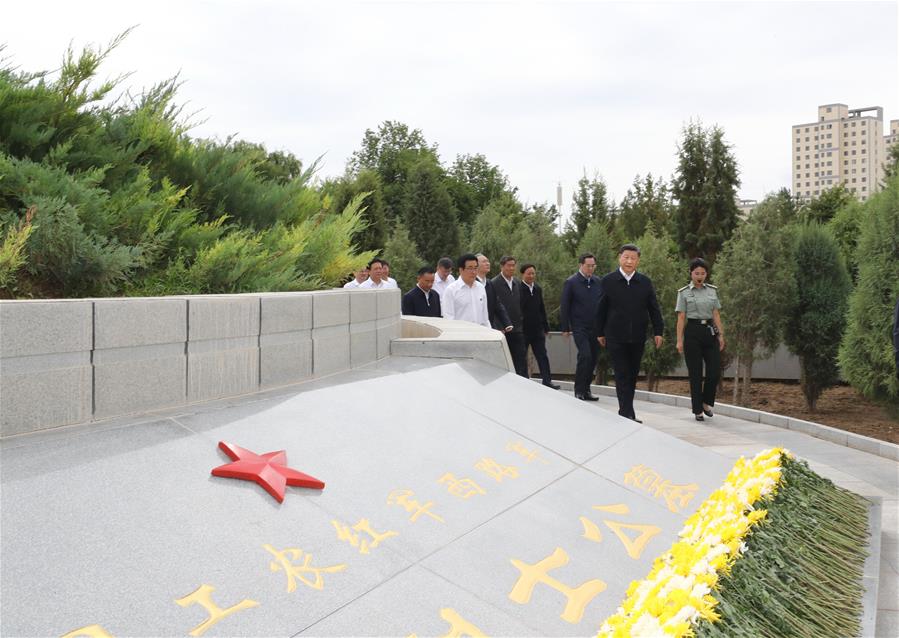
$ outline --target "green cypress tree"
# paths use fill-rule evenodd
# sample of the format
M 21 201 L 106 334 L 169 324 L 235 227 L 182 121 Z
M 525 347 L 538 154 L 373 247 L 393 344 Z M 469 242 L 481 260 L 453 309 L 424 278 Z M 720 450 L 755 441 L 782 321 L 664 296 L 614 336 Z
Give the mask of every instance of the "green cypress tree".
M 701 256 L 711 263 L 736 227 L 738 219 L 738 209 L 736 205 L 736 190 L 740 183 L 737 163 L 729 145 L 725 142 L 723 130 L 716 126 L 706 130 L 698 123 L 692 122 L 683 128 L 683 139 L 678 148 L 679 157 L 678 166 L 672 185 L 672 192 L 678 203 L 673 216 L 673 223 L 675 238 L 682 252 L 689 257 Z
M 572 214 L 567 224 L 565 233 L 567 241 L 571 247 L 577 246 L 587 229 L 590 223 L 596 221 L 604 223 L 610 221 L 611 211 L 611 205 L 609 201 L 607 185 L 601 176 L 595 175 L 591 180 L 585 173 L 578 181 L 577 187 L 572 197 Z
M 390 264 L 390 275 L 396 280 L 398 285 L 403 292 L 407 291 L 415 284 L 418 271 L 425 263 L 418 254 L 415 243 L 411 240 L 408 230 L 402 222 L 398 222 L 386 244 L 382 255 Z
M 412 166 L 409 172 L 405 190 L 404 209 L 404 220 L 412 239 L 418 247 L 418 252 L 428 263 L 435 264 L 438 259 L 446 254 L 455 255 L 458 250 L 459 229 L 451 199 L 444 183 L 442 170 L 436 162 L 429 158 L 425 158 Z
M 801 369 L 800 383 L 810 412 L 815 411 L 817 401 L 824 390 L 836 383 L 839 376 L 837 357 L 840 342 L 845 325 L 845 317 L 851 283 L 836 242 L 826 230 L 817 224 L 801 226 L 795 235 L 792 252 L 794 279 L 796 294 L 787 311 L 784 339 L 790 350 L 799 357 Z
M 865 202 L 857 250 L 858 260 L 858 283 L 850 298 L 847 330 L 839 350 L 839 362 L 845 378 L 866 397 L 887 401 L 899 406 L 899 381 L 897 377 L 891 339 L 893 309 L 899 295 L 899 176 L 893 176 L 887 182 L 886 188 Z
M 789 233 L 784 229 L 767 229 L 751 221 L 740 226 L 723 248 L 715 270 L 722 307 L 721 313 L 727 336 L 727 350 L 735 359 L 738 383 L 734 387 L 734 403 L 748 405 L 753 362 L 759 356 L 763 357 L 774 350 L 781 342 L 785 317 L 783 309 L 789 305 L 795 294 L 789 254 Z

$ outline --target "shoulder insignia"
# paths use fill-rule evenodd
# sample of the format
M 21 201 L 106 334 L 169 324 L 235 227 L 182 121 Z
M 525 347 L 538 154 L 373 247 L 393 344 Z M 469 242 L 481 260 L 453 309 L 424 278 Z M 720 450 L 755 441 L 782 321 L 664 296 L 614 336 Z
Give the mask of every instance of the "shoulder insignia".
M 678 292 L 681 292 L 689 288 L 689 284 L 686 285 L 678 289 Z

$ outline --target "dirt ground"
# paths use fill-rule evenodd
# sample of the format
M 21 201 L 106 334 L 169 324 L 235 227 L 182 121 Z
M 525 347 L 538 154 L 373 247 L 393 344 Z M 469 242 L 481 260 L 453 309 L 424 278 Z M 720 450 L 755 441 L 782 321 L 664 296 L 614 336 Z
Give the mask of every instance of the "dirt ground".
M 838 386 L 825 391 L 818 402 L 815 413 L 806 411 L 805 400 L 800 387 L 797 383 L 753 381 L 751 387 L 751 400 L 748 407 L 819 423 L 893 443 L 899 443 L 899 420 L 894 418 L 883 408 L 864 398 L 850 386 Z M 659 392 L 689 397 L 689 387 L 687 379 L 662 379 L 659 384 Z M 732 393 L 732 383 L 726 380 L 723 393 L 719 393 L 718 402 L 731 403 Z M 638 383 L 638 389 L 646 389 L 646 382 L 642 378 Z

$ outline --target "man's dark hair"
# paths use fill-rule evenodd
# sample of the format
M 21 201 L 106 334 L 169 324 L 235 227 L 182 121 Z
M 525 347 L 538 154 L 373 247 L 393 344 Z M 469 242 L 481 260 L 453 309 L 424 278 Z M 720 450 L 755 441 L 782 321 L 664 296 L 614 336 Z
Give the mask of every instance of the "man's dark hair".
M 457 267 L 460 271 L 465 268 L 465 264 L 469 261 L 473 261 L 477 264 L 478 260 L 477 256 L 471 253 L 467 253 L 460 256 L 457 261 Z
M 500 258 L 500 266 L 505 265 L 508 261 L 513 261 L 517 262 L 517 259 L 513 256 L 509 255 L 505 255 Z
M 386 259 L 382 259 L 380 260 L 383 266 L 388 266 L 388 268 L 390 264 L 389 263 Z
M 378 263 L 382 265 L 382 266 L 386 264 L 387 262 L 379 258 L 374 258 L 369 262 L 368 266 L 369 270 L 375 263 Z
M 452 259 L 448 257 L 443 257 L 438 260 L 437 265 L 442 268 L 447 269 L 453 269 L 453 264 Z
M 519 269 L 520 274 L 524 274 L 525 271 L 529 268 L 534 268 L 536 272 L 536 267 L 534 264 L 530 263 L 524 263 Z
M 586 259 L 589 258 L 593 258 L 595 261 L 595 255 L 591 253 L 588 252 L 583 254 L 578 257 L 578 263 L 580 264 L 584 264 Z
M 417 272 L 417 276 L 420 277 L 426 274 L 435 274 L 435 268 L 430 266 L 424 266 L 419 268 Z
M 640 257 L 640 249 L 634 244 L 628 243 L 622 245 L 619 249 L 618 253 L 619 257 L 623 252 L 628 251 L 635 251 Z

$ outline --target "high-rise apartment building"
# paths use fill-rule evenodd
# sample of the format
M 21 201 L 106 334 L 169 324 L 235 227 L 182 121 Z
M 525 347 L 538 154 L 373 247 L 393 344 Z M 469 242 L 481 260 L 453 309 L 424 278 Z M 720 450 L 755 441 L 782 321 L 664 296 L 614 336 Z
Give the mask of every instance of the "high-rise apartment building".
M 883 107 L 870 107 L 850 110 L 847 105 L 838 103 L 818 106 L 818 120 L 811 123 L 792 125 L 792 183 L 794 195 L 804 199 L 816 198 L 824 191 L 841 184 L 861 200 L 866 200 L 870 195 L 878 190 L 883 176 L 883 163 L 886 158 L 887 145 L 897 142 L 899 120 L 891 120 L 891 134 L 885 138 L 883 128 Z

